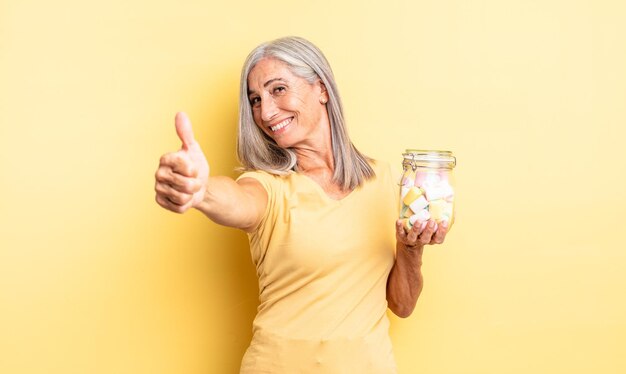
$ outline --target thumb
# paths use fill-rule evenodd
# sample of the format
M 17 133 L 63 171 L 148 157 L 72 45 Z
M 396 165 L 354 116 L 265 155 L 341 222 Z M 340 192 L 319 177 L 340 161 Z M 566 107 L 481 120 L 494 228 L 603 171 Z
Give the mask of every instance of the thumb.
M 187 150 L 191 146 L 195 144 L 195 140 L 193 132 L 192 125 L 186 113 L 182 112 L 178 112 L 176 115 L 175 120 L 176 131 L 178 136 L 182 142 L 182 149 Z

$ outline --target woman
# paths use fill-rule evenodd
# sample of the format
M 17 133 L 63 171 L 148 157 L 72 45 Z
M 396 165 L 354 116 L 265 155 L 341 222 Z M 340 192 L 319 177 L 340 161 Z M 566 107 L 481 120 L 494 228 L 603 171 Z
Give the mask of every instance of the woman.
M 181 150 L 163 156 L 156 174 L 156 201 L 165 208 L 180 213 L 195 207 L 218 224 L 241 229 L 248 233 L 252 257 L 259 277 L 260 303 L 254 323 L 252 341 L 242 361 L 241 373 L 395 373 L 396 369 L 388 332 L 387 306 L 400 317 L 410 316 L 422 288 L 421 262 L 424 245 L 444 242 L 447 229 L 445 222 L 439 228 L 433 220 L 425 226 L 416 225 L 407 233 L 397 218 L 398 188 L 388 165 L 366 158 L 351 143 L 345 126 L 341 102 L 330 66 L 318 48 L 302 38 L 289 37 L 262 44 L 251 52 L 243 67 L 241 79 L 238 155 L 245 171 L 236 181 L 226 177 L 209 176 L 209 166 L 193 135 L 189 119 L 180 112 L 176 118 L 176 128 L 183 145 Z M 396 220 L 395 231 L 389 224 Z

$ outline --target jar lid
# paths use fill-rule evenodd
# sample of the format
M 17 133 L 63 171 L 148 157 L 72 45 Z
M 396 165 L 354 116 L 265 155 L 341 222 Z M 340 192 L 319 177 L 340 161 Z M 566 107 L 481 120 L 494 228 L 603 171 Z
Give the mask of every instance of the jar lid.
M 402 154 L 405 160 L 409 160 L 424 164 L 433 163 L 438 164 L 445 167 L 452 168 L 456 167 L 456 157 L 452 155 L 452 151 L 442 150 L 428 150 L 410 149 L 406 149 L 405 153 Z

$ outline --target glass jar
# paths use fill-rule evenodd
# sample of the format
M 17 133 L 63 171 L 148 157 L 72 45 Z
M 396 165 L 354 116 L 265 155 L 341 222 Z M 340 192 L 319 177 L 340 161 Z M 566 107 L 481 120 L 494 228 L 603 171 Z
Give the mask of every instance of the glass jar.
M 454 221 L 454 190 L 453 169 L 456 165 L 456 159 L 450 151 L 432 150 L 423 150 L 407 149 L 403 156 L 403 173 L 400 184 L 400 218 L 404 221 L 404 226 L 408 231 L 416 224 L 421 224 L 423 228 L 430 219 L 436 220 L 437 224 L 447 221 L 450 228 Z

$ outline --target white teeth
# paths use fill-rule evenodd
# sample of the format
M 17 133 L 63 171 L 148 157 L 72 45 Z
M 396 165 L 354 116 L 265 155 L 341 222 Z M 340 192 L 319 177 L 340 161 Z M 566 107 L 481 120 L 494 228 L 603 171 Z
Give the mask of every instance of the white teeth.
M 291 122 L 292 118 L 288 118 L 276 125 L 272 126 L 270 126 L 270 129 L 274 132 L 275 132 L 283 128 L 289 124 Z

